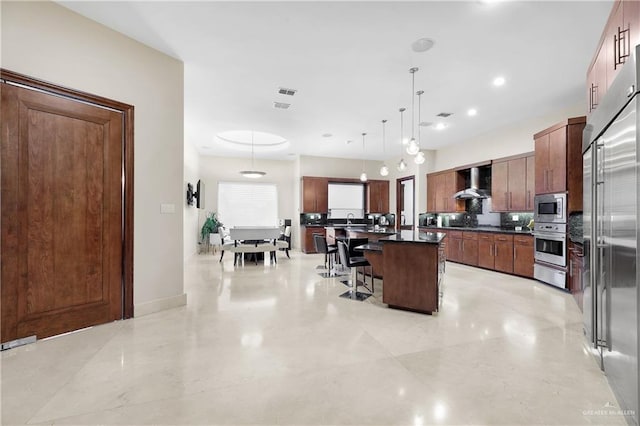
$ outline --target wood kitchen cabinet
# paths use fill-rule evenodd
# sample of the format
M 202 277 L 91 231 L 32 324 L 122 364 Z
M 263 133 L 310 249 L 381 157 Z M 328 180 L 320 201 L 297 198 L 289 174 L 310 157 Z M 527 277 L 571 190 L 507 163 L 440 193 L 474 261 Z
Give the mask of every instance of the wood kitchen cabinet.
M 581 155 L 577 155 L 582 145 L 582 132 L 586 123 L 586 117 L 576 117 L 568 119 L 534 135 L 535 147 L 535 194 L 565 193 L 568 189 L 568 168 L 571 167 L 576 174 L 569 178 L 582 180 Z M 568 158 L 568 146 L 576 148 L 569 151 L 572 157 Z
M 509 157 L 505 159 L 495 160 L 492 164 L 492 210 L 504 212 L 513 211 L 519 212 L 533 209 L 532 196 L 531 190 L 528 185 L 535 174 L 535 170 L 532 162 L 528 159 L 531 157 L 535 158 L 531 153 L 526 156 Z
M 324 236 L 326 235 L 324 227 L 320 227 L 316 226 L 315 227 L 303 226 L 301 231 L 302 237 L 302 251 L 305 253 L 316 253 L 313 234 L 320 234 Z
M 498 271 L 509 273 L 513 273 L 513 265 L 514 261 L 513 256 L 513 235 L 503 234 L 496 234 L 494 237 L 494 269 Z
M 367 213 L 389 213 L 389 181 L 372 181 L 374 180 L 368 182 L 367 187 Z
M 494 269 L 495 263 L 493 252 L 494 238 L 494 233 L 478 233 L 478 266 L 489 269 Z
M 640 41 L 640 3 L 636 0 L 619 1 L 614 2 L 608 19 L 601 36 L 599 43 L 587 72 L 587 97 L 589 113 L 598 107 L 621 68 L 632 54 L 632 50 Z
M 569 245 L 569 267 L 567 284 L 567 288 L 571 293 L 578 304 L 579 308 L 582 310 L 583 279 L 584 261 L 583 245 L 570 242 Z
M 464 178 L 462 174 L 454 169 L 448 171 L 433 173 L 427 175 L 427 211 L 431 213 L 452 213 L 465 211 L 465 204 L 464 200 L 457 200 L 452 197 L 457 192 L 464 189 Z
M 529 278 L 533 278 L 534 252 L 534 246 L 533 237 L 528 235 L 515 235 L 513 238 L 513 274 L 524 276 Z
M 447 233 L 447 239 L 449 240 L 447 244 L 447 259 L 456 262 L 462 262 L 463 260 L 462 244 L 463 238 L 462 231 L 453 231 L 449 230 Z
M 534 211 L 535 181 L 535 154 L 526 157 L 526 181 L 525 188 L 526 194 L 525 211 Z
M 328 178 L 318 177 L 308 177 L 306 176 L 302 178 L 302 193 L 301 200 L 302 204 L 301 209 L 301 213 L 324 213 L 328 211 Z
M 463 232 L 462 247 L 462 262 L 468 265 L 474 266 L 478 265 L 478 232 Z

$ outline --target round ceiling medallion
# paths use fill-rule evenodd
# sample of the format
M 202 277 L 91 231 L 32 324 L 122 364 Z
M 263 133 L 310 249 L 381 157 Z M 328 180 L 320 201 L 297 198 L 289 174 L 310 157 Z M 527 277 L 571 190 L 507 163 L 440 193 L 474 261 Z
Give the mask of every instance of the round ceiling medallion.
M 255 151 L 271 151 L 284 149 L 290 146 L 289 141 L 282 137 L 274 134 L 263 132 L 247 130 L 233 130 L 221 132 L 216 135 L 219 142 L 224 145 L 230 148 L 242 151 L 251 151 L 252 143 Z

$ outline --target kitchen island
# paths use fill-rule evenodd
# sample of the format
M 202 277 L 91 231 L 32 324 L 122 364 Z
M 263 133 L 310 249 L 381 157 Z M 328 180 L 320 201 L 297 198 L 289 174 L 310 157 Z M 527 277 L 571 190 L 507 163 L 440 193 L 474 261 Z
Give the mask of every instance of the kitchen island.
M 386 237 L 397 234 L 396 233 L 395 229 L 382 227 L 377 228 L 366 225 L 328 225 L 330 226 L 325 226 L 327 243 L 331 245 L 335 244 L 338 240 L 346 238 L 367 238 L 370 243 Z
M 382 259 L 382 268 L 377 271 L 383 277 L 383 302 L 390 307 L 410 310 L 430 314 L 439 311 L 442 292 L 442 288 L 445 265 L 444 240 L 447 234 L 441 233 L 403 231 L 403 232 L 357 247 L 363 250 L 367 259 L 377 256 Z

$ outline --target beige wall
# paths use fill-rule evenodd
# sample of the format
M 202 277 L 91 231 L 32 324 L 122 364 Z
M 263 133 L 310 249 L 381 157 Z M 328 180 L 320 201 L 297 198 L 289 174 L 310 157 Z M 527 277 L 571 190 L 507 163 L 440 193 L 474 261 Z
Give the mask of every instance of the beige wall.
M 585 104 L 581 103 L 570 108 L 559 110 L 549 114 L 532 118 L 513 125 L 498 129 L 494 131 L 477 136 L 465 142 L 442 149 L 436 151 L 434 163 L 434 171 L 444 170 L 477 162 L 499 158 L 534 151 L 533 135 L 534 134 L 568 118 L 586 115 Z
M 200 178 L 205 182 L 206 188 L 205 194 L 206 200 L 205 209 L 200 211 L 199 225 L 203 223 L 207 212 L 218 211 L 218 182 L 242 182 L 248 180 L 239 174 L 239 171 L 249 169 L 250 159 L 207 156 L 200 156 Z M 273 183 L 277 185 L 279 202 L 278 209 L 278 217 L 284 219 L 292 219 L 295 223 L 294 192 L 294 175 L 295 165 L 294 161 L 263 160 L 255 159 L 255 169 L 266 172 L 265 176 L 258 181 L 264 183 Z M 219 219 L 224 223 L 224 216 Z
M 145 305 L 138 313 L 152 311 L 154 301 L 165 307 L 184 302 L 183 283 L 183 142 L 183 64 L 178 61 L 51 2 L 3 2 L 1 4 L 2 67 L 17 72 L 64 86 L 135 105 L 134 216 L 134 302 L 136 306 Z M 174 204 L 175 214 L 160 214 L 160 203 Z
M 190 206 L 186 203 L 186 195 L 183 200 L 184 218 L 184 256 L 185 262 L 192 256 L 197 253 L 200 229 L 199 216 L 199 212 L 195 204 Z M 196 184 L 200 177 L 200 166 L 199 168 L 200 157 L 196 149 L 189 141 L 185 141 L 184 148 L 184 178 L 183 187 L 186 193 L 187 183 L 191 183 L 196 191 Z

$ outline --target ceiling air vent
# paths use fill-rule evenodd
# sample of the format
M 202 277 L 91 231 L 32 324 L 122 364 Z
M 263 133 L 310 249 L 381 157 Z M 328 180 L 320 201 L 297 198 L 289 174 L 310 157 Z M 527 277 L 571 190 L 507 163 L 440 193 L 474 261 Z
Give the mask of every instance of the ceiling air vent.
M 453 113 L 442 112 L 436 115 L 439 117 L 446 118 L 452 115 Z
M 434 123 L 430 122 L 423 121 L 418 124 L 422 127 L 428 127 L 434 125 L 432 124 Z
M 294 94 L 298 91 L 297 90 L 280 87 L 278 91 L 279 94 L 291 96 L 296 95 Z
M 281 109 L 288 109 L 291 105 L 292 104 L 280 102 L 274 102 L 274 108 Z

